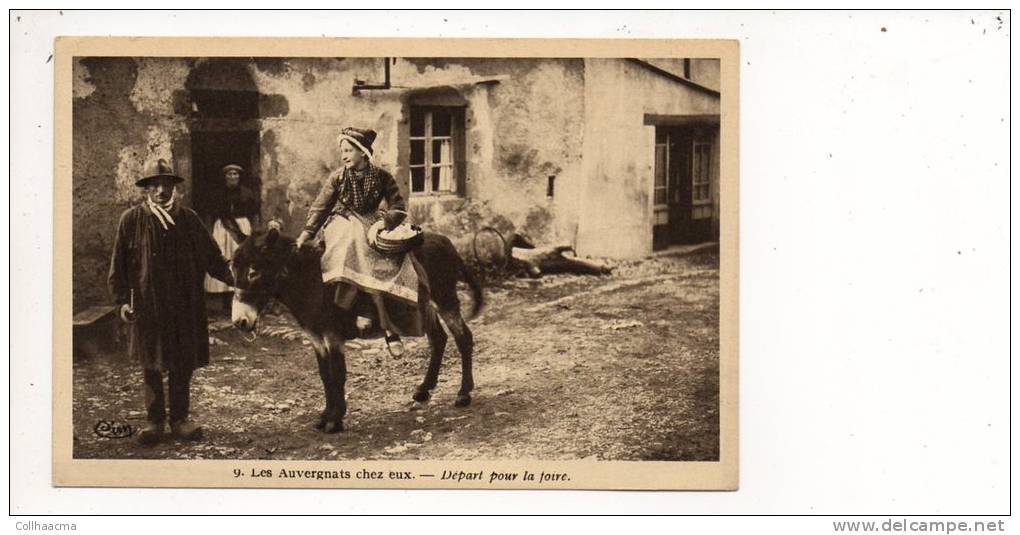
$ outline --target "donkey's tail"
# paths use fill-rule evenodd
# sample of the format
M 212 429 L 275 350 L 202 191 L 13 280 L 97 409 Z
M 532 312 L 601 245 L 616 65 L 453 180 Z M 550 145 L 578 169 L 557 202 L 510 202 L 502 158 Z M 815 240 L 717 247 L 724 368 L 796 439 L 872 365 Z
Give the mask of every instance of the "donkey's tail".
M 472 292 L 472 296 L 473 306 L 471 311 L 466 320 L 470 320 L 477 317 L 484 305 L 484 298 L 481 284 L 462 260 L 460 263 L 460 272 L 462 280 L 468 284 Z

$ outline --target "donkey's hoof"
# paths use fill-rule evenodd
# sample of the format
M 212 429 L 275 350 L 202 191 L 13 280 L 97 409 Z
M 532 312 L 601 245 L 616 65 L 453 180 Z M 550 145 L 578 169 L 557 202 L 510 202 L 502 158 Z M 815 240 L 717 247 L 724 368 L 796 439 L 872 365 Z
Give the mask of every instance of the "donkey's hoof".
M 430 399 L 431 395 L 430 391 L 426 389 L 418 388 L 415 392 L 412 397 L 413 401 L 420 403 L 425 403 Z
M 458 394 L 454 404 L 457 407 L 465 407 L 469 406 L 471 402 L 471 398 L 470 394 L 462 393 L 464 394 Z
M 338 421 L 329 421 L 325 423 L 322 429 L 324 433 L 329 434 L 333 434 L 338 433 L 343 431 L 343 427 L 342 422 Z
M 427 401 L 425 402 L 414 401 L 410 404 L 409 411 L 412 412 L 419 412 L 423 411 L 427 409 L 429 405 Z

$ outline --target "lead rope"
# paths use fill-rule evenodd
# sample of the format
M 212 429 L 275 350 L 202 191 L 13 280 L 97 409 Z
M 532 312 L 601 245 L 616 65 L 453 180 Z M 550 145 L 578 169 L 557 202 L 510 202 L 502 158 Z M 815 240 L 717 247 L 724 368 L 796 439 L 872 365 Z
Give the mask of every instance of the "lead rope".
M 252 335 L 250 339 L 242 332 L 242 338 L 246 340 L 249 343 L 254 343 L 258 336 L 258 326 L 261 319 L 261 311 L 260 311 L 254 323 L 252 332 L 251 333 Z

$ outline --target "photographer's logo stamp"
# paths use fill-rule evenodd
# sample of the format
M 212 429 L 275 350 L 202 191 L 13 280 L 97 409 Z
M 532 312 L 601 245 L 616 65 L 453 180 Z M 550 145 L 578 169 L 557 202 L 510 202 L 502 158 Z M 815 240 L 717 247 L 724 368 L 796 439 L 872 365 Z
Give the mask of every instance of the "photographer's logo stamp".
M 94 427 L 94 431 L 97 436 L 113 439 L 130 438 L 135 432 L 134 427 L 129 424 L 123 424 L 106 420 L 100 420 Z

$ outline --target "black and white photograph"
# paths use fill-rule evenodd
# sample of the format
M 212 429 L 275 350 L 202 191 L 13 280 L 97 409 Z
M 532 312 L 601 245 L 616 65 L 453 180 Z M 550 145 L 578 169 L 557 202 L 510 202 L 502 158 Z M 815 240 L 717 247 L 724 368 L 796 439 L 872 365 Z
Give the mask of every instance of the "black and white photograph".
M 89 56 L 71 58 L 72 305 L 73 321 L 71 415 L 73 459 L 254 460 L 293 461 L 491 460 L 720 462 L 720 250 L 723 183 L 737 181 L 722 172 L 722 82 L 720 57 L 425 57 Z M 425 478 L 470 480 L 487 474 L 441 470 Z

